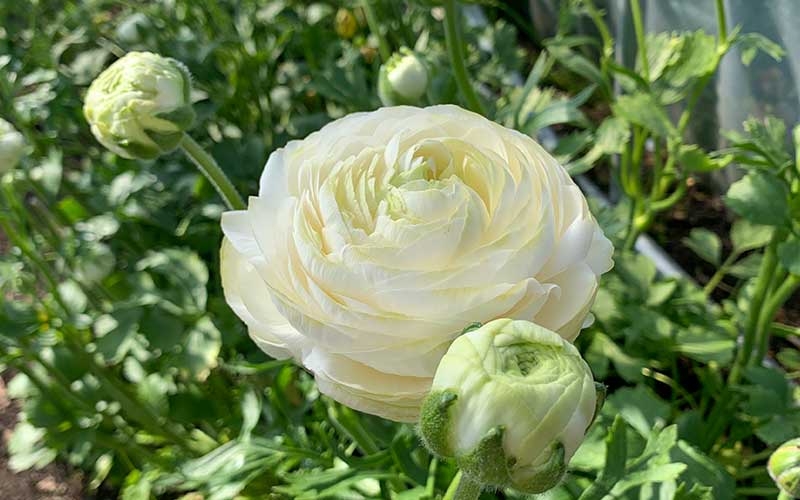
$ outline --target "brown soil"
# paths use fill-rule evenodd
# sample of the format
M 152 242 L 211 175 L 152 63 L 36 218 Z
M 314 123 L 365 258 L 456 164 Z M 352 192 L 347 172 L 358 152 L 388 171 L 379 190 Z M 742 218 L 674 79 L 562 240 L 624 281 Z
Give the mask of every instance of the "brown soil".
M 0 440 L 0 499 L 5 500 L 79 500 L 83 498 L 82 489 L 82 480 L 79 474 L 70 471 L 63 465 L 56 463 L 50 465 L 40 470 L 25 471 L 18 473 L 12 472 L 8 467 L 8 456 L 6 450 L 6 443 L 16 423 L 19 409 L 16 404 L 7 398 L 4 381 L 0 377 L 0 432 L 2 436 Z

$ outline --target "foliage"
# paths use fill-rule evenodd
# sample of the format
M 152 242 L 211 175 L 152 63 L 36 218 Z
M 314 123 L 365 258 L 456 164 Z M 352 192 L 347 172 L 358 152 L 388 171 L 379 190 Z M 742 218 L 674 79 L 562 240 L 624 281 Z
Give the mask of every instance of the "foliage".
M 456 471 L 453 462 L 434 459 L 420 445 L 412 427 L 358 414 L 319 395 L 309 375 L 287 361 L 269 360 L 256 348 L 224 302 L 218 277 L 219 218 L 224 207 L 208 182 L 178 153 L 150 161 L 125 160 L 98 147 L 81 113 L 83 93 L 104 67 L 128 51 L 150 50 L 183 62 L 192 71 L 197 135 L 244 194 L 257 191 L 257 175 L 268 153 L 350 112 L 375 109 L 382 43 L 395 50 L 405 45 L 424 55 L 431 75 L 425 98 L 430 103 L 463 103 L 449 63 L 439 2 L 371 2 L 381 26 L 373 33 L 361 3 L 280 1 L 144 2 L 41 0 L 21 9 L 12 2 L 0 3 L 0 114 L 23 134 L 31 150 L 20 166 L 2 178 L 0 284 L 0 367 L 11 380 L 8 393 L 24 405 L 8 447 L 14 470 L 41 467 L 58 458 L 86 471 L 90 491 L 107 484 L 127 500 L 198 493 L 207 499 L 252 498 L 366 498 L 431 499 L 445 493 Z M 593 206 L 597 218 L 619 247 L 631 247 L 635 237 L 682 197 L 688 178 L 735 162 L 746 170 L 723 199 L 737 217 L 728 236 L 695 227 L 685 244 L 717 270 L 702 289 L 688 278 L 660 276 L 648 258 L 623 250 L 597 295 L 594 324 L 576 342 L 597 378 L 609 385 L 609 400 L 571 463 L 568 478 L 544 498 L 636 498 L 717 499 L 778 494 L 764 463 L 774 447 L 800 433 L 796 390 L 781 366 L 796 376 L 800 366 L 796 349 L 774 336 L 797 337 L 797 328 L 774 322 L 777 311 L 800 284 L 800 131 L 789 149 L 786 125 L 773 118 L 746 121 L 743 133 L 729 133 L 730 148 L 711 153 L 683 139 L 698 97 L 729 49 L 737 44 L 747 65 L 760 50 L 777 59 L 783 50 L 757 34 L 723 29 L 717 38 L 702 32 L 641 34 L 635 64 L 620 64 L 602 14 L 589 0 L 565 2 L 559 35 L 533 50 L 518 31 L 530 29 L 502 2 L 465 9 L 466 67 L 491 118 L 531 136 L 557 129 L 552 152 L 578 174 L 620 156 L 614 171 L 626 197 L 614 207 Z M 587 15 L 599 32 L 600 40 L 571 33 L 574 21 Z M 338 34 L 334 28 L 341 9 L 352 14 L 355 25 Z M 778 347 L 779 366 L 760 364 L 771 345 Z M 676 103 L 684 106 L 677 122 L 667 110 Z M 523 498 L 510 490 L 504 498 Z

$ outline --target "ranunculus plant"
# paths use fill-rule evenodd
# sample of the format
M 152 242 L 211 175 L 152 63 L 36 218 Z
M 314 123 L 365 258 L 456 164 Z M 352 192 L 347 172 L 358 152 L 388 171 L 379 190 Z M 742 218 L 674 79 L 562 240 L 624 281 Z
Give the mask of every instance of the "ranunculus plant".
M 467 323 L 504 317 L 533 321 L 572 341 L 588 319 L 600 275 L 612 267 L 612 247 L 590 213 L 585 198 L 563 168 L 532 139 L 453 105 L 426 108 L 400 107 L 350 115 L 272 154 L 261 177 L 259 195 L 251 198 L 247 209 L 223 214 L 222 276 L 227 301 L 248 327 L 251 337 L 264 351 L 277 358 L 293 357 L 313 372 L 321 391 L 348 406 L 398 421 L 415 422 L 423 398 L 427 396 L 438 362 Z
M 437 455 L 455 458 L 464 475 L 459 486 L 463 498 L 468 498 L 466 491 L 471 490 L 474 498 L 481 487 L 510 488 L 527 493 L 541 493 L 554 487 L 563 477 L 570 459 L 580 444 L 587 429 L 595 417 L 605 392 L 601 385 L 599 395 L 590 370 L 575 346 L 555 333 L 530 322 L 498 319 L 461 336 L 452 343 L 437 369 L 430 394 L 424 402 L 419 429 L 426 446 Z

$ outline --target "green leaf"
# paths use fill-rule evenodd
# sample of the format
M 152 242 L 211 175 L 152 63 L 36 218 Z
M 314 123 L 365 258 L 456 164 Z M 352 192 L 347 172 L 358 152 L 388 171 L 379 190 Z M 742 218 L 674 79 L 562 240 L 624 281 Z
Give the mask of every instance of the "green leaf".
M 793 274 L 800 275 L 800 239 L 796 236 L 792 235 L 791 237 L 779 245 L 777 252 L 782 266 L 788 271 Z
M 688 238 L 683 238 L 682 242 L 704 260 L 713 264 L 719 266 L 721 258 L 722 243 L 720 239 L 716 234 L 705 228 L 692 228 Z
M 248 440 L 252 432 L 259 420 L 261 415 L 262 403 L 261 399 L 255 389 L 251 387 L 247 387 L 242 397 L 241 408 L 243 420 L 240 435 L 240 440 Z
M 736 340 L 722 330 L 693 325 L 679 330 L 676 339 L 676 350 L 690 358 L 705 363 L 715 362 L 722 366 L 728 365 L 732 361 Z
M 125 484 L 122 490 L 120 497 L 121 500 L 150 500 L 151 496 L 152 484 L 148 475 L 134 469 L 125 479 Z
M 650 94 L 641 92 L 619 96 L 616 102 L 612 104 L 612 110 L 615 116 L 622 118 L 629 122 L 643 127 L 655 135 L 661 137 L 668 137 L 675 136 L 677 133 L 660 103 Z
M 101 355 L 106 365 L 113 365 L 122 361 L 129 351 L 135 344 L 137 339 L 139 324 L 143 311 L 139 308 L 118 310 L 98 317 L 93 326 L 96 339 L 97 353 Z
M 628 455 L 627 430 L 623 418 L 618 415 L 609 429 L 605 439 L 606 449 L 604 466 L 597 478 L 580 496 L 578 500 L 599 500 L 603 498 L 607 492 L 611 491 L 615 484 L 624 477 L 626 470 L 626 463 Z
M 760 171 L 750 171 L 743 178 L 731 185 L 725 197 L 726 204 L 735 212 L 742 217 L 756 224 L 779 226 L 784 225 L 788 219 L 788 188 L 782 180 L 768 173 Z
M 705 153 L 698 145 L 681 145 L 678 152 L 679 157 L 678 161 L 685 171 L 690 172 L 704 173 L 714 171 L 724 167 L 731 163 L 733 159 L 733 155 L 727 155 L 717 158 L 712 158 Z
M 702 486 L 712 488 L 713 498 L 724 499 L 731 499 L 735 497 L 735 480 L 723 467 L 696 448 L 681 439 L 670 451 L 670 458 L 675 462 L 686 464 L 687 468 L 679 478 L 689 486 Z
M 17 472 L 33 468 L 40 469 L 52 462 L 57 456 L 56 451 L 47 447 L 44 443 L 46 429 L 35 427 L 29 423 L 22 421 L 16 425 L 7 445 L 10 458 L 8 465 L 11 470 Z
M 606 404 L 611 405 L 626 422 L 643 436 L 648 436 L 654 426 L 664 424 L 669 416 L 670 410 L 669 404 L 659 398 L 649 389 L 642 385 L 638 385 L 634 388 L 624 387 L 614 392 L 608 399 Z
M 610 117 L 603 121 L 596 131 L 594 144 L 590 150 L 582 157 L 577 160 L 570 163 L 565 166 L 571 175 L 575 175 L 586 172 L 593 167 L 595 163 L 605 155 L 616 154 L 621 153 L 628 142 L 630 138 L 630 129 L 629 125 L 625 120 L 615 117 Z
M 757 55 L 759 51 L 768 55 L 776 61 L 780 61 L 785 54 L 784 49 L 776 43 L 770 40 L 760 33 L 753 32 L 738 35 L 733 41 L 739 45 L 742 63 L 746 66 L 749 66 Z
M 205 311 L 207 299 L 208 270 L 202 259 L 195 253 L 187 250 L 174 248 L 150 252 L 136 264 L 137 271 L 146 271 L 156 274 L 170 286 L 155 286 L 147 292 L 151 293 L 165 306 L 169 307 L 170 312 L 177 314 L 199 314 Z
M 177 368 L 185 375 L 189 376 L 199 381 L 205 380 L 210 375 L 210 370 L 217 366 L 218 358 L 222 343 L 220 332 L 208 317 L 202 317 L 189 332 L 186 338 L 183 352 L 177 356 L 175 363 Z
M 57 290 L 64 302 L 70 313 L 77 314 L 84 312 L 88 304 L 88 299 L 80 286 L 75 281 L 69 280 L 63 282 L 58 285 Z
M 746 219 L 738 219 L 733 224 L 730 234 L 734 252 L 739 254 L 762 247 L 769 243 L 773 233 L 773 227 L 754 224 Z
M 679 58 L 683 44 L 683 40 L 680 35 L 666 32 L 655 34 L 646 34 L 645 45 L 646 46 L 650 80 L 652 82 L 656 81 L 661 75 L 666 68 L 674 64 Z M 641 62 L 641 57 L 637 54 L 636 61 L 636 69 L 638 73 L 642 73 Z
M 714 72 L 719 62 L 719 56 L 715 37 L 700 30 L 681 35 L 682 41 L 680 53 L 675 63 L 665 73 L 665 78 L 672 87 L 681 87 L 685 85 L 691 80 Z
M 596 332 L 593 337 L 593 341 L 590 347 L 590 353 L 595 353 L 606 359 L 610 359 L 620 376 L 628 382 L 634 382 L 644 379 L 641 371 L 646 365 L 644 360 L 630 356 L 609 337 L 602 333 Z

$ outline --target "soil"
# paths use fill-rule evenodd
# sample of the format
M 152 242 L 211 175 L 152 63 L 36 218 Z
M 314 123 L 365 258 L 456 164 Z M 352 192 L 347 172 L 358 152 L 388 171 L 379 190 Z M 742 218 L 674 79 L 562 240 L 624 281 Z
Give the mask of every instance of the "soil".
M 80 474 L 70 471 L 65 465 L 54 463 L 40 470 L 32 470 L 15 473 L 8 468 L 8 457 L 6 449 L 6 444 L 16 423 L 19 410 L 18 406 L 7 398 L 4 379 L 0 377 L 0 431 L 1 435 L 0 440 L 0 499 L 5 500 L 78 500 L 85 498 L 83 494 L 83 482 Z

